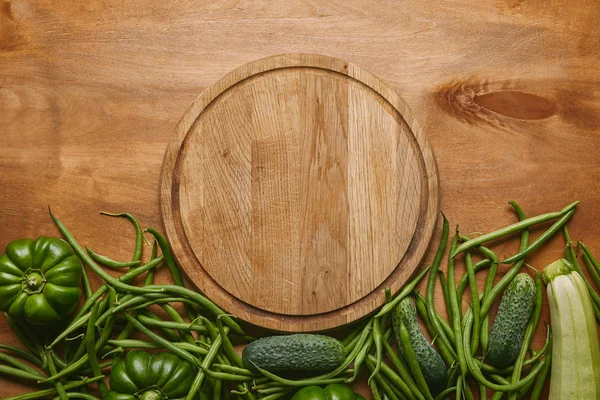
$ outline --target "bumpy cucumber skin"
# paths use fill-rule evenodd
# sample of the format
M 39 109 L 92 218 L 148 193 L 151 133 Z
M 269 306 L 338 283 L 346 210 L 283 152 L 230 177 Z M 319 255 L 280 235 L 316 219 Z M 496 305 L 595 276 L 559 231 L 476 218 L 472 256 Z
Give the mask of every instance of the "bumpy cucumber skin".
M 248 344 L 241 355 L 245 366 L 250 369 L 255 370 L 255 365 L 270 372 L 303 371 L 328 372 L 343 364 L 346 354 L 343 344 L 336 339 L 328 336 L 311 334 L 296 334 L 292 335 L 265 337 Z
M 503 367 L 512 364 L 518 356 L 523 341 L 524 335 L 534 307 L 536 292 L 535 282 L 529 275 L 522 273 L 517 275 L 509 285 L 502 296 L 497 315 L 495 319 L 489 335 L 489 343 L 488 347 L 489 351 L 486 358 L 489 363 L 497 367 Z
M 432 395 L 435 396 L 444 389 L 447 376 L 447 368 L 441 356 L 430 343 L 421 330 L 418 319 L 415 305 L 412 298 L 406 297 L 394 308 L 392 316 L 393 326 L 394 332 L 397 339 L 400 345 L 399 333 L 400 324 L 404 323 L 410 335 L 411 342 L 410 344 L 414 351 L 420 368 L 426 383 Z M 403 354 L 402 345 L 397 346 L 401 354 Z

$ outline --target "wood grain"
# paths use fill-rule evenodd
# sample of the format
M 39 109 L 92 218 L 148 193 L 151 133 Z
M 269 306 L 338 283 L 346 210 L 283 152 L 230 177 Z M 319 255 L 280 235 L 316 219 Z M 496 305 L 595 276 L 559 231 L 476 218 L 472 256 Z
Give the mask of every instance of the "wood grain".
M 305 54 L 285 54 L 258 60 L 232 71 L 201 94 L 183 116 L 165 156 L 160 190 L 163 220 L 176 257 L 196 286 L 223 308 L 250 323 L 275 330 L 296 332 L 330 329 L 360 319 L 384 303 L 383 288 L 399 289 L 420 263 L 435 226 L 439 202 L 437 170 L 429 142 L 402 99 L 380 80 L 357 66 L 336 58 Z
M 430 140 L 439 167 L 442 211 L 466 233 L 490 231 L 515 220 L 506 202 L 510 199 L 518 201 L 529 215 L 557 209 L 577 198 L 582 201 L 569 226 L 574 239 L 584 239 L 593 252 L 600 253 L 600 160 L 600 69 L 599 3 L 595 0 L 497 0 L 489 1 L 461 0 L 384 2 L 375 0 L 221 1 L 146 0 L 89 2 L 0 0 L 0 249 L 16 238 L 57 234 L 45 209 L 49 203 L 83 244 L 125 261 L 133 250 L 132 231 L 125 221 L 115 221 L 98 215 L 99 210 L 133 212 L 147 226 L 161 227 L 160 210 L 157 195 L 162 158 L 177 122 L 198 94 L 228 72 L 251 61 L 279 53 L 319 53 L 351 61 L 382 79 L 405 99 Z M 539 269 L 560 256 L 563 243 L 559 237 L 529 259 L 529 263 Z M 31 389 L 24 385 L 1 377 L 0 397 L 16 395 Z M 511 255 L 518 246 L 515 240 L 499 243 L 496 249 L 501 257 Z M 0 322 L 0 342 L 13 344 L 17 341 Z M 545 335 L 541 332 L 534 345 L 539 346 Z M 541 318 L 549 323 L 547 308 Z

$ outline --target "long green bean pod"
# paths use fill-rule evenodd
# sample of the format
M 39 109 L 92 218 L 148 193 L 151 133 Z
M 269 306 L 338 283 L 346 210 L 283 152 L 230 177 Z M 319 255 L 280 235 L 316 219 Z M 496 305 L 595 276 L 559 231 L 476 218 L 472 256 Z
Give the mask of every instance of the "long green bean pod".
M 534 225 L 550 220 L 563 217 L 563 216 L 576 207 L 579 201 L 575 201 L 559 211 L 540 215 L 523 220 L 516 223 L 470 240 L 461 244 L 451 255 L 451 259 L 457 255 L 471 248 L 484 243 L 522 230 Z
M 128 213 L 115 213 L 101 212 L 99 214 L 114 217 L 122 217 L 127 218 L 131 222 L 134 227 L 136 235 L 136 239 L 135 243 L 134 252 L 132 257 L 132 261 L 141 261 L 142 254 L 143 236 L 142 230 L 140 225 L 137 219 L 132 215 Z

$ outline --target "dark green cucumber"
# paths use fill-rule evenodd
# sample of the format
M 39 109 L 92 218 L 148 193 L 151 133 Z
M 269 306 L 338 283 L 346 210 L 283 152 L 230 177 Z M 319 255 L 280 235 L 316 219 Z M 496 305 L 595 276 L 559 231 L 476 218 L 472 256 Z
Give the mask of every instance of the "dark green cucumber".
M 522 273 L 514 277 L 502 296 L 498 311 L 489 335 L 488 353 L 486 358 L 489 363 L 497 367 L 503 367 L 512 364 L 516 359 L 520 351 L 527 326 L 533 311 L 536 295 L 536 289 L 534 280 L 528 274 Z
M 447 368 L 441 356 L 430 343 L 421 330 L 418 319 L 416 307 L 412 298 L 406 297 L 394 308 L 392 318 L 394 331 L 399 344 L 400 353 L 404 356 L 402 348 L 406 343 L 400 343 L 399 334 L 400 324 L 403 323 L 406 327 L 410 335 L 410 341 L 409 345 L 413 348 L 417 361 L 429 390 L 434 397 L 444 389 L 447 376 Z
M 346 355 L 345 349 L 341 342 L 334 338 L 325 335 L 305 334 L 293 334 L 295 335 L 265 337 L 248 344 L 242 354 L 244 365 L 248 368 L 255 370 L 255 365 L 270 372 L 303 371 L 325 372 L 333 370 L 342 364 Z

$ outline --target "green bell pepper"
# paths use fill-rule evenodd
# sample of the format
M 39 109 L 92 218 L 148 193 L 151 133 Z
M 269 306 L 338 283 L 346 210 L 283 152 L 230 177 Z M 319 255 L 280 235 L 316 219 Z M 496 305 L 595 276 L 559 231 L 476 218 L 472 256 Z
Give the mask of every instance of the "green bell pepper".
M 106 400 L 160 400 L 180 398 L 188 394 L 196 375 L 194 369 L 190 363 L 171 353 L 165 352 L 150 354 L 142 350 L 134 350 L 127 353 L 125 357 L 114 365 L 111 371 L 109 380 L 110 390 L 104 398 Z
M 323 388 L 316 386 L 308 386 L 301 389 L 295 393 L 291 400 L 366 400 L 363 396 L 354 392 L 351 388 L 345 385 L 335 383 L 337 384 L 331 384 Z
M 6 248 L 6 252 L 0 256 L 0 309 L 7 312 L 10 316 L 18 320 L 26 320 L 32 324 L 41 325 L 50 324 L 63 320 L 77 308 L 82 294 L 81 288 L 82 264 L 68 243 L 58 238 L 42 236 L 35 240 L 27 239 L 16 240 L 9 243 Z

